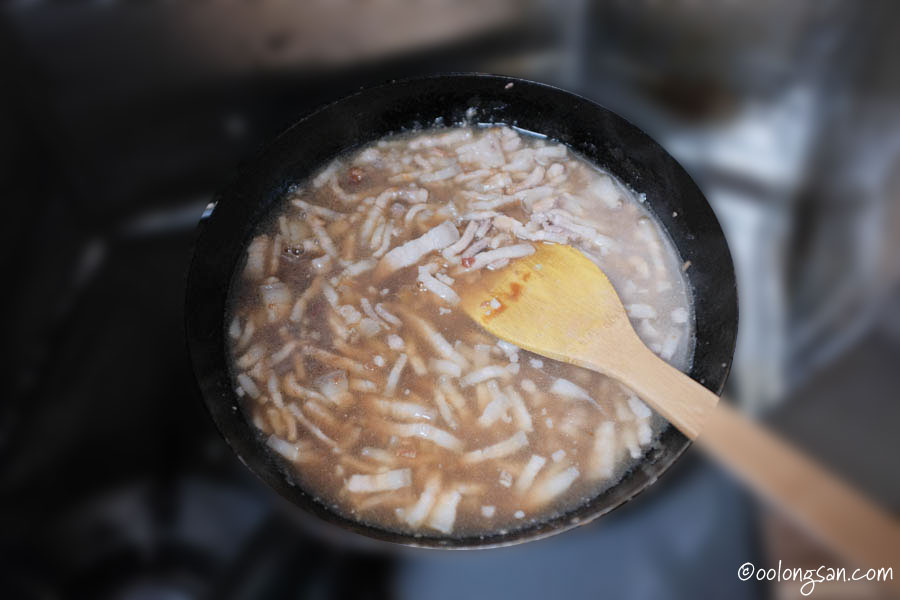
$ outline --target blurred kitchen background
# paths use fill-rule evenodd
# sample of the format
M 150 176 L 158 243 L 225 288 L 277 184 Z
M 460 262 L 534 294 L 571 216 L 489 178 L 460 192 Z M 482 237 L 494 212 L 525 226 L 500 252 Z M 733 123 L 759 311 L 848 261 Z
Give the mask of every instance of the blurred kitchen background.
M 230 598 L 800 598 L 799 585 L 741 583 L 736 569 L 749 560 L 761 567 L 843 565 L 692 452 L 654 487 L 621 510 L 573 533 L 516 548 L 477 553 L 412 552 L 354 539 L 297 515 L 241 466 L 215 431 L 198 398 L 186 354 L 182 325 L 183 287 L 195 225 L 214 192 L 262 143 L 305 112 L 362 86 L 404 76 L 447 71 L 497 72 L 552 83 L 588 96 L 636 123 L 679 159 L 705 191 L 728 236 L 739 279 L 741 322 L 729 396 L 888 508 L 900 510 L 900 367 L 900 2 L 733 1 L 439 0 L 149 2 L 12 0 L 0 8 L 0 179 L 3 292 L 4 394 L 0 409 L 0 594 L 5 598 L 225 599 Z M 819 598 L 882 598 L 885 592 L 872 584 L 817 585 Z

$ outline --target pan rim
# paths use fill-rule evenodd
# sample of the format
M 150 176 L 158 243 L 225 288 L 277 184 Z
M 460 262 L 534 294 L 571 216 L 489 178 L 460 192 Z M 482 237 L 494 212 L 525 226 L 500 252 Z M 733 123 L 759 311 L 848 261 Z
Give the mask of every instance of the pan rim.
M 499 74 L 452 72 L 397 79 L 362 88 L 305 113 L 259 149 L 255 155 L 241 166 L 227 184 L 217 192 L 212 203 L 199 224 L 192 251 L 186 295 L 185 322 L 188 349 L 192 367 L 206 409 L 220 434 L 235 454 L 252 473 L 294 506 L 328 523 L 373 539 L 418 548 L 441 549 L 490 549 L 543 539 L 591 522 L 632 500 L 649 487 L 679 459 L 692 443 L 670 425 L 659 436 L 668 436 L 669 444 L 666 454 L 654 458 L 649 455 L 631 470 L 652 466 L 652 473 L 627 494 L 608 502 L 600 503 L 609 491 L 618 488 L 631 472 L 616 483 L 573 509 L 553 518 L 506 533 L 495 532 L 484 536 L 455 537 L 406 534 L 362 522 L 345 516 L 327 506 L 287 480 L 281 469 L 260 469 L 258 457 L 247 456 L 247 444 L 234 435 L 222 411 L 229 412 L 222 404 L 221 389 L 213 389 L 204 368 L 203 345 L 197 343 L 194 287 L 203 274 L 197 257 L 205 250 L 206 232 L 220 208 L 220 204 L 249 172 L 305 125 L 326 112 L 363 96 L 377 93 L 381 90 L 443 80 L 474 80 L 539 88 L 575 100 L 582 105 L 610 115 L 659 149 L 690 183 L 705 205 L 723 248 L 718 262 L 725 265 L 725 272 L 720 274 L 733 289 L 733 331 L 725 342 L 727 358 L 712 391 L 720 395 L 730 371 L 737 333 L 737 290 L 732 257 L 720 225 L 699 188 L 684 168 L 658 143 L 631 122 L 588 98 L 549 84 Z M 302 503 L 297 495 L 285 493 L 286 484 L 306 498 Z M 233 389 L 228 388 L 232 397 L 227 404 L 235 406 L 238 401 Z M 226 297 L 231 285 L 231 277 L 225 285 Z M 272 481 L 276 471 L 281 481 Z M 219 316 L 224 329 L 225 314 Z M 311 172 L 325 164 L 323 159 Z

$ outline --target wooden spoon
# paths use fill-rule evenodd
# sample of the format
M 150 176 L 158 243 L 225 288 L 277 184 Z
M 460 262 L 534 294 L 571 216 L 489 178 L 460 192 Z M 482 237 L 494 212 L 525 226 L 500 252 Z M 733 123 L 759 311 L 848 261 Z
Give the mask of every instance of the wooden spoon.
M 603 272 L 578 250 L 564 245 L 538 244 L 535 254 L 514 261 L 504 269 L 485 271 L 478 281 L 460 286 L 461 306 L 467 314 L 493 335 L 534 353 L 606 374 L 625 384 L 689 438 L 696 441 L 741 480 L 790 515 L 828 546 L 865 568 L 900 567 L 900 523 L 773 434 L 718 401 L 717 395 L 655 355 L 638 337 L 615 290 Z

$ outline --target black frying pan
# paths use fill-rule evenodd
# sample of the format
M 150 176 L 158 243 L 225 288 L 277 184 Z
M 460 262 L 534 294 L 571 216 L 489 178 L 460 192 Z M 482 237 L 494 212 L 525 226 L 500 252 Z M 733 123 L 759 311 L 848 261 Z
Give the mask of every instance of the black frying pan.
M 512 532 L 470 537 L 411 536 L 359 523 L 339 515 L 292 483 L 285 463 L 268 451 L 261 436 L 240 408 L 226 360 L 225 331 L 226 301 L 234 272 L 258 221 L 278 202 L 291 184 L 297 183 L 341 153 L 393 133 L 419 128 L 468 122 L 508 124 L 556 139 L 610 172 L 637 191 L 645 193 L 648 205 L 669 233 L 683 260 L 692 262 L 687 272 L 695 300 L 696 344 L 690 376 L 720 394 L 731 365 L 737 330 L 737 300 L 732 261 L 724 235 L 704 196 L 682 167 L 657 143 L 626 120 L 588 100 L 556 88 L 516 78 L 489 75 L 453 74 L 393 82 L 361 91 L 311 113 L 282 133 L 240 172 L 232 183 L 217 195 L 214 210 L 202 221 L 189 275 L 186 303 L 186 330 L 194 370 L 207 407 L 220 432 L 243 462 L 258 476 L 295 505 L 325 520 L 366 536 L 414 546 L 450 548 L 492 547 L 537 539 L 575 527 L 608 512 L 626 502 L 656 480 L 688 446 L 690 442 L 671 425 L 662 432 L 659 445 L 615 485 L 579 507 L 559 517 Z M 468 109 L 474 108 L 475 118 L 466 118 Z

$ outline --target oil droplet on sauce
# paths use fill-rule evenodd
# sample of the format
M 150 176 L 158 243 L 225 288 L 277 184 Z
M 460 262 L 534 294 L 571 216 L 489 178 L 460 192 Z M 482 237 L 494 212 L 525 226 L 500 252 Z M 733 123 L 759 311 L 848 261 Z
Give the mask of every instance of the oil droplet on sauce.
M 492 291 L 492 302 L 483 303 L 482 306 L 487 306 L 488 309 L 482 318 L 485 323 L 504 311 L 513 303 L 520 299 L 526 282 L 530 279 L 531 275 L 530 271 L 522 271 L 516 270 L 515 275 L 521 280 L 509 282 L 507 290 L 501 288 Z

